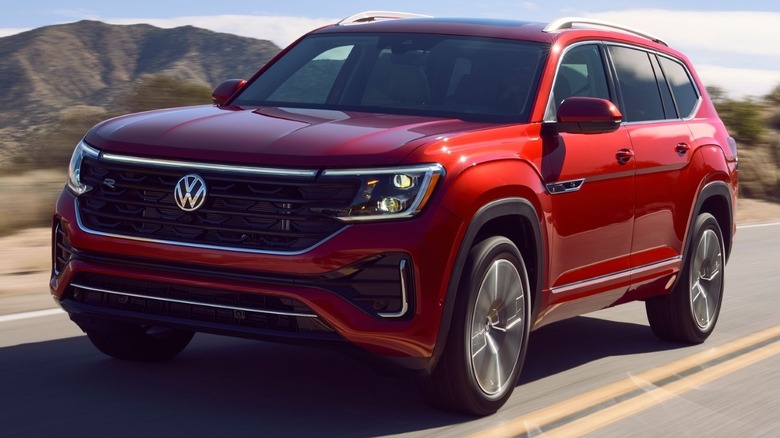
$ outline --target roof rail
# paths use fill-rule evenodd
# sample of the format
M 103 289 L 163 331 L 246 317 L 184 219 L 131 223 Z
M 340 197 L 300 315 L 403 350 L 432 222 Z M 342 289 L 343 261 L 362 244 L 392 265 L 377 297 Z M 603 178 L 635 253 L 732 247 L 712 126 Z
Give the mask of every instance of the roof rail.
M 592 18 L 574 17 L 564 17 L 549 23 L 543 30 L 543 32 L 552 32 L 560 30 L 573 28 L 573 24 L 580 24 L 591 25 L 616 29 L 646 38 L 652 41 L 668 46 L 668 44 L 663 40 L 653 35 L 640 30 L 611 22 Z
M 337 23 L 338 26 L 367 23 L 382 20 L 409 18 L 432 18 L 431 16 L 411 13 L 384 11 L 365 11 L 345 18 Z

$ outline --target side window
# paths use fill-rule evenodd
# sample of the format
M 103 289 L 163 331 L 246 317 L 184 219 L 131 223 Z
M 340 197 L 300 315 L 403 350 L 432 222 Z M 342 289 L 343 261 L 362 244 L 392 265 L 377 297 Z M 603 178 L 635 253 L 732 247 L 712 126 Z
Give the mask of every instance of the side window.
M 698 101 L 699 96 L 695 86 L 687 71 L 683 65 L 675 61 L 663 56 L 659 56 L 660 63 L 666 78 L 670 86 L 681 118 L 690 117 Z
M 596 97 L 606 99 L 610 99 L 608 84 L 601 53 L 597 44 L 588 44 L 575 47 L 569 50 L 564 54 L 557 72 L 550 101 L 545 117 L 545 121 L 555 121 L 555 113 L 563 100 L 573 96 Z
M 354 46 L 333 47 L 315 57 L 285 80 L 267 99 L 271 101 L 325 103 L 340 71 L 346 61 Z
M 665 116 L 666 119 L 674 119 L 678 118 L 671 91 L 661 68 L 656 55 L 650 55 L 650 59 L 657 78 L 657 84 L 662 98 L 662 102 Z
M 649 55 L 646 51 L 620 46 L 609 46 L 609 52 L 616 71 L 618 86 L 621 93 L 624 107 L 622 111 L 626 121 L 631 122 L 639 121 L 664 120 L 665 116 L 661 96 Z

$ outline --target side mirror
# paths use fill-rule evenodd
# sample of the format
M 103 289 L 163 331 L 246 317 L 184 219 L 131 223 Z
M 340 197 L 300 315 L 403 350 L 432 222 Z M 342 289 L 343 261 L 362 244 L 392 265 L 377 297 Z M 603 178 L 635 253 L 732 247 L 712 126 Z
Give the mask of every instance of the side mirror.
M 557 112 L 557 120 L 556 127 L 559 132 L 592 134 L 595 133 L 604 133 L 616 131 L 622 122 L 622 115 L 616 106 L 608 100 L 599 98 L 587 97 L 571 97 L 563 100 Z
M 222 105 L 232 96 L 248 82 L 242 79 L 231 79 L 223 82 L 214 89 L 212 93 L 212 100 L 215 105 Z

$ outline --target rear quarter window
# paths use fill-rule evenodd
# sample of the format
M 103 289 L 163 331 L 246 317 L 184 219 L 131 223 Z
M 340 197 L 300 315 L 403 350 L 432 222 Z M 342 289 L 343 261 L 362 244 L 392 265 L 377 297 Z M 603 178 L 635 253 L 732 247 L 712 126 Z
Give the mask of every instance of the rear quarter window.
M 670 86 L 681 118 L 685 118 L 691 116 L 699 99 L 699 95 L 695 86 L 687 70 L 681 63 L 659 55 L 659 60 L 667 81 Z

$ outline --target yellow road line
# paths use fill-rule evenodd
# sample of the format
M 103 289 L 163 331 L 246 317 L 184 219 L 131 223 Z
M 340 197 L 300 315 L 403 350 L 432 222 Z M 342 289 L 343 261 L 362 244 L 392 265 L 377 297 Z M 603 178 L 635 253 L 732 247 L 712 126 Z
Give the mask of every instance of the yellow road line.
M 545 431 L 545 438 L 566 437 L 583 435 L 597 430 L 649 408 L 659 404 L 689 390 L 761 361 L 776 354 L 780 354 L 780 342 L 776 342 L 767 346 L 703 370 L 688 377 L 648 391 L 639 396 L 635 397 L 572 422 L 550 431 Z
M 704 351 L 625 379 L 551 406 L 508 421 L 472 435 L 476 437 L 515 436 L 534 431 L 595 406 L 614 400 L 629 393 L 698 366 L 732 354 L 738 351 L 764 342 L 780 335 L 780 325 L 778 325 Z M 699 372 L 693 376 L 708 376 L 713 374 L 713 370 L 730 370 L 720 376 L 758 361 L 761 354 L 773 355 L 780 346 L 779 342 L 766 347 L 737 357 Z M 668 384 L 659 390 L 668 391 L 694 378 L 690 375 L 689 378 Z M 627 403 L 641 397 L 637 396 L 620 403 Z M 584 418 L 588 418 L 605 411 L 600 411 Z M 608 411 L 616 410 L 613 405 Z M 742 365 L 733 369 L 725 366 L 731 367 Z M 755 362 L 748 362 L 752 357 Z M 606 424 L 602 418 L 601 424 Z

